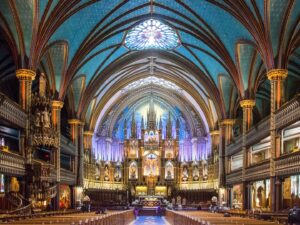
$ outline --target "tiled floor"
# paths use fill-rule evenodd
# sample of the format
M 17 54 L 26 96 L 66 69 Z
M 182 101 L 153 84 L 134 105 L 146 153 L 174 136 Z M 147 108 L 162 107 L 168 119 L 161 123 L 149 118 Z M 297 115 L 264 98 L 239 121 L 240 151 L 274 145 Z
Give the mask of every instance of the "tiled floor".
M 168 225 L 167 223 L 163 217 L 153 216 L 139 216 L 132 225 Z

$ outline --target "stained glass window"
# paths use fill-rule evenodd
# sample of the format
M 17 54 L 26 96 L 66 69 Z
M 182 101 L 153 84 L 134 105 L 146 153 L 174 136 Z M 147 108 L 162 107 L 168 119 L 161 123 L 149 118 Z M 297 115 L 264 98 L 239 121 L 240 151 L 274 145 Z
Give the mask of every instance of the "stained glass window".
M 125 46 L 132 50 L 158 49 L 171 50 L 177 47 L 180 43 L 178 35 L 174 29 L 167 25 L 157 20 L 153 19 L 149 19 L 141 23 L 130 30 L 128 32 L 125 39 Z

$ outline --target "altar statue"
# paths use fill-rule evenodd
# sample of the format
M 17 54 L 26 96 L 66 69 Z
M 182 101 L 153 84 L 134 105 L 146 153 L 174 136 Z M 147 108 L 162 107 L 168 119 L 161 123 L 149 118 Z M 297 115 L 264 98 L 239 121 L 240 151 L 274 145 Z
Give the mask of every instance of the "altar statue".
M 182 175 L 182 179 L 183 181 L 187 181 L 188 179 L 188 170 L 186 166 L 184 167 L 183 168 Z
M 45 108 L 44 112 L 43 110 L 41 114 L 42 116 L 43 127 L 48 128 L 50 128 L 50 122 L 49 113 Z
M 107 165 L 105 166 L 104 179 L 105 181 L 109 181 L 109 169 Z
M 181 205 L 181 196 L 178 195 L 177 198 L 177 205 Z

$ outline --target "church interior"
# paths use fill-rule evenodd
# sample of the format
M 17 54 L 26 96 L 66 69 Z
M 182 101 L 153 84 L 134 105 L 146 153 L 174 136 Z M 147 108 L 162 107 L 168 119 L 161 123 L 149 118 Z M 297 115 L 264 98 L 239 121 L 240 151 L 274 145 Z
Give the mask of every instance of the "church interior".
M 11 224 L 107 224 L 122 225 L 157 224 L 182 225 L 221 224 L 286 224 L 290 222 L 300 222 L 300 10 L 300 0 L 59 0 L 0 0 L 0 221 Z

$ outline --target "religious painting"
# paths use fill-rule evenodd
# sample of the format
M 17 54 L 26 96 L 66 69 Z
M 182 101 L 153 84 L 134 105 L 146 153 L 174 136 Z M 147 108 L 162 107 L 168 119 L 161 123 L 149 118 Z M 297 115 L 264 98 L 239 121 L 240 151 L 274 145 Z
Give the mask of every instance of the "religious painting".
M 144 176 L 159 176 L 159 170 L 160 166 L 159 161 L 157 155 L 150 153 L 145 158 L 143 164 L 144 172 Z
M 71 207 L 71 191 L 69 186 L 67 185 L 61 184 L 59 187 L 60 191 L 59 198 L 59 205 L 60 209 L 67 209 Z

